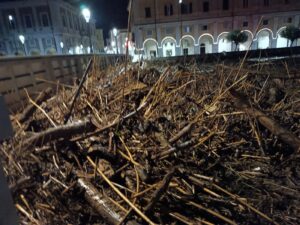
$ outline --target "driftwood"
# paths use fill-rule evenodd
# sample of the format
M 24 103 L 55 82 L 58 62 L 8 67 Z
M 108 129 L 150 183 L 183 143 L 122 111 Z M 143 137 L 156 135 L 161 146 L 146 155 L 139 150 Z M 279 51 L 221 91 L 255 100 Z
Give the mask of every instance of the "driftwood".
M 275 135 L 281 140 L 290 146 L 296 151 L 300 151 L 300 139 L 291 132 L 284 128 L 279 124 L 275 121 L 259 110 L 251 106 L 243 95 L 231 89 L 230 93 L 234 99 L 235 107 L 242 110 L 251 116 L 255 118 L 265 127 Z
M 75 135 L 82 134 L 93 131 L 95 128 L 90 119 L 85 121 L 76 122 L 74 123 L 60 126 L 52 128 L 50 128 L 42 132 L 38 133 L 34 135 L 28 139 L 23 143 L 26 146 L 35 145 L 40 146 L 49 142 L 62 138 L 66 139 L 71 137 Z
M 29 119 L 33 114 L 37 108 L 33 105 L 31 104 L 26 107 L 21 115 L 19 115 L 18 120 L 21 123 L 23 123 Z M 51 88 L 47 88 L 47 89 L 40 93 L 35 100 L 35 103 L 39 105 L 47 99 L 51 95 L 52 91 L 52 89 Z
M 108 199 L 93 186 L 90 182 L 85 179 L 79 178 L 77 183 L 79 187 L 83 188 L 85 192 L 84 196 L 87 201 L 101 216 L 108 223 L 114 225 L 120 223 L 122 219 L 123 215 L 115 211 L 111 204 L 112 204 L 109 199 Z

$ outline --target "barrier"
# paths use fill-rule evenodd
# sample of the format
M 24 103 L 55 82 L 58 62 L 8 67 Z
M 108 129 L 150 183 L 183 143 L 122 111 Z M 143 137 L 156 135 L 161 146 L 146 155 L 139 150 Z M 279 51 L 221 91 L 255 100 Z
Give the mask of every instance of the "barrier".
M 0 58 L 0 93 L 4 98 L 7 105 L 10 111 L 15 111 L 21 107 L 24 107 L 27 101 L 23 101 L 27 98 L 26 90 L 32 97 L 49 86 L 49 81 L 56 82 L 58 81 L 65 84 L 69 84 L 73 82 L 74 78 L 80 78 L 89 59 L 93 55 L 56 55 L 54 56 L 24 57 L 16 57 Z M 97 64 L 104 69 L 106 66 L 114 64 L 118 60 L 124 60 L 124 56 L 120 55 L 103 55 L 94 55 Z

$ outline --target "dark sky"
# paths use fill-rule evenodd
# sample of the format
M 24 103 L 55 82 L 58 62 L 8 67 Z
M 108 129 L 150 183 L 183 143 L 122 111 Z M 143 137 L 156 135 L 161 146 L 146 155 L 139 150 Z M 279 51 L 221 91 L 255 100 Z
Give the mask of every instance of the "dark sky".
M 114 27 L 119 28 L 126 28 L 127 26 L 127 8 L 128 0 L 75 0 L 90 7 L 92 10 L 92 16 L 96 19 L 97 23 L 97 27 L 105 29 L 104 30 L 104 34 L 106 37 L 109 30 Z
M 126 28 L 127 26 L 127 8 L 128 0 L 70 0 L 68 1 L 74 2 L 78 4 L 83 4 L 91 8 L 92 13 L 92 17 L 96 19 L 98 28 L 103 28 L 104 30 L 104 36 L 107 37 L 108 32 L 111 28 L 115 27 L 120 28 Z M 0 0 L 0 2 L 6 2 L 13 1 L 15 0 Z M 26 0 L 29 1 L 31 0 Z

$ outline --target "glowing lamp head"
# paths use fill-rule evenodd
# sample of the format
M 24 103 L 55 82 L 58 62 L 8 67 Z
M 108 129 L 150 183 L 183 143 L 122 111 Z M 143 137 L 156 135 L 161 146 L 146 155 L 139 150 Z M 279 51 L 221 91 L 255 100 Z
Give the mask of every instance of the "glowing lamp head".
M 13 16 L 12 15 L 8 15 L 9 22 L 10 21 L 14 20 L 13 19 Z
M 24 35 L 19 35 L 19 39 L 23 45 L 25 43 L 25 39 Z
M 116 38 L 118 31 L 116 28 L 113 28 L 113 34 Z
M 89 23 L 91 17 L 91 13 L 89 9 L 88 8 L 84 8 L 83 10 L 82 8 L 82 14 L 86 22 Z
M 63 48 L 64 47 L 64 43 L 62 42 L 60 42 L 60 47 Z

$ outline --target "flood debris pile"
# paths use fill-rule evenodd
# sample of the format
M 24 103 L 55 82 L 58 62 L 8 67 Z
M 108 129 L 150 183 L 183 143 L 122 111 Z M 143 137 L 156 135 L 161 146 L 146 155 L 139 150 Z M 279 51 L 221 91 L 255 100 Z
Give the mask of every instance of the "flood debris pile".
M 180 66 L 158 64 L 149 66 L 128 65 L 127 74 L 124 73 L 124 65 L 117 65 L 102 71 L 95 67 L 90 71 L 71 112 L 70 110 L 79 82 L 73 85 L 58 84 L 56 88 L 41 93 L 37 100 L 31 100 L 27 109 L 15 116 L 14 122 L 16 133 L 14 139 L 1 143 L 1 159 L 23 224 L 233 224 L 295 224 L 300 221 L 299 201 L 300 195 L 299 185 L 300 179 L 299 159 L 300 143 L 300 103 L 299 80 L 286 63 L 265 63 L 239 65 L 198 65 L 194 63 Z M 65 119 L 69 113 L 70 119 Z

